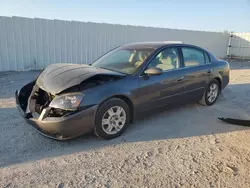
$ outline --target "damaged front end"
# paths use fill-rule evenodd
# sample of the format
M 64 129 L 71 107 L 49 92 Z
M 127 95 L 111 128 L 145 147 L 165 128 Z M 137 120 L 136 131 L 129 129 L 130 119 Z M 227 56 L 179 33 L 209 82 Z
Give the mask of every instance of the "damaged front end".
M 19 110 L 22 115 L 25 119 L 27 123 L 31 124 L 37 131 L 47 137 L 59 140 L 63 140 L 72 138 L 83 134 L 89 132 L 93 129 L 94 121 L 94 116 L 97 105 L 94 105 L 84 110 L 78 108 L 80 104 L 83 99 L 84 95 L 83 93 L 63 93 L 59 95 L 53 95 L 39 87 L 36 83 L 36 80 L 23 87 L 20 91 L 15 93 L 16 97 L 16 103 Z
M 123 74 L 87 65 L 67 64 L 52 64 L 45 69 L 36 80 L 24 86 L 21 90 L 16 92 L 16 103 L 19 110 L 27 122 L 37 129 L 39 132 L 48 137 L 60 140 L 67 139 L 92 131 L 95 123 L 95 115 L 98 105 L 94 100 L 89 103 L 86 100 L 83 106 L 85 95 L 84 92 L 91 88 L 123 78 L 125 75 Z
M 69 97 L 57 97 L 45 91 L 36 85 L 36 81 L 34 81 L 24 86 L 20 91 L 21 92 L 16 92 L 17 104 L 18 102 L 23 112 L 21 113 L 26 117 L 38 117 L 39 121 L 47 117 L 64 117 L 71 114 L 75 111 L 77 110 L 77 108 L 81 101 L 81 97 L 78 97 L 77 99 L 73 96 L 72 100 L 66 100 L 71 98 Z

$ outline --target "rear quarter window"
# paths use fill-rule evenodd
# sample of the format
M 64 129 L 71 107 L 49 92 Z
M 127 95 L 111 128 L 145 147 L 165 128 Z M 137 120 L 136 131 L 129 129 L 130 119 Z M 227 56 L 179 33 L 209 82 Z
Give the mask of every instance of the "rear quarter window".
M 208 53 L 204 52 L 205 60 L 206 65 L 207 64 L 211 63 L 211 61 L 210 57 Z

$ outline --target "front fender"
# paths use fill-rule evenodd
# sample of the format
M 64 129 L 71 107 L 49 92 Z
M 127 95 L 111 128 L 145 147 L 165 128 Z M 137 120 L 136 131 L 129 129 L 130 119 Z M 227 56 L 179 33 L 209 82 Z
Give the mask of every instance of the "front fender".
M 113 97 L 122 96 L 128 99 L 134 104 L 134 103 L 136 96 L 136 91 L 138 87 L 138 82 L 132 78 L 126 78 L 122 79 L 100 85 L 96 87 L 88 89 L 82 92 L 86 95 L 80 105 L 81 106 L 85 106 L 98 105 L 105 101 L 106 100 Z

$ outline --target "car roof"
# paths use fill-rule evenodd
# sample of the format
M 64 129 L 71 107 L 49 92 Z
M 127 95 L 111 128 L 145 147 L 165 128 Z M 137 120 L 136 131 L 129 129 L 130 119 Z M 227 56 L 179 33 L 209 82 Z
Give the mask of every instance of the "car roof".
M 212 56 L 214 56 L 211 53 L 204 49 L 198 46 L 190 44 L 187 44 L 181 41 L 157 41 L 155 42 L 139 42 L 126 44 L 122 46 L 121 47 L 121 48 L 130 49 L 146 49 L 157 50 L 163 47 L 172 46 L 172 45 L 177 46 L 189 47 L 196 48 L 202 50 L 206 52 Z
M 175 44 L 184 44 L 183 42 L 179 41 L 158 41 L 154 42 L 141 42 L 131 43 L 123 45 L 123 47 L 132 48 L 152 48 L 156 49 L 160 48 L 164 46 Z

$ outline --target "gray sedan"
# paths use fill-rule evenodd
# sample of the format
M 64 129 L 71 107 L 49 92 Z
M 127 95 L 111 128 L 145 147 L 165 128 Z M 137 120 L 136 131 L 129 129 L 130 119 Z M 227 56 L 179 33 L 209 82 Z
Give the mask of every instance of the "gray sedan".
M 123 133 L 130 123 L 134 121 L 137 114 L 157 107 L 183 103 L 197 101 L 203 105 L 211 106 L 215 103 L 222 89 L 226 87 L 229 82 L 229 65 L 226 61 L 217 59 L 209 52 L 197 46 L 185 44 L 181 42 L 143 42 L 129 44 L 115 48 L 98 59 L 90 65 L 68 64 L 53 64 L 47 67 L 40 75 L 37 79 L 26 85 L 19 91 L 16 91 L 16 101 L 18 109 L 28 124 L 32 125 L 38 132 L 50 138 L 61 140 L 73 138 L 89 132 L 93 132 L 98 136 L 105 139 L 111 139 L 117 137 Z

